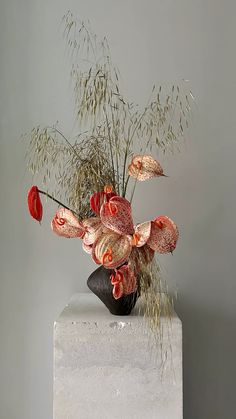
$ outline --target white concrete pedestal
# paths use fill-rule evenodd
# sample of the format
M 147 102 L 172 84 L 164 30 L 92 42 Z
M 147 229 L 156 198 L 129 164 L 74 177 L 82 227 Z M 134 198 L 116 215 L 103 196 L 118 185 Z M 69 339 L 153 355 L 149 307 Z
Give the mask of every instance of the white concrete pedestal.
M 169 321 L 162 319 L 163 337 L 163 348 L 161 357 L 161 348 L 156 345 L 151 344 L 150 336 L 143 324 L 143 317 L 134 312 L 131 316 L 112 316 L 97 297 L 92 294 L 75 294 L 54 325 L 54 419 L 182 419 L 182 330 L 181 323 L 177 316 L 173 315 L 171 331 Z M 168 357 L 164 364 L 165 350 Z M 170 349 L 171 344 L 172 356 Z

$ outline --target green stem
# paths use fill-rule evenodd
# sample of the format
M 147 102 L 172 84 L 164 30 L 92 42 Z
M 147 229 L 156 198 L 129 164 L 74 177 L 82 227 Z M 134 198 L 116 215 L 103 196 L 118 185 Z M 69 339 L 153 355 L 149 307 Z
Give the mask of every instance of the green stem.
M 111 114 L 113 127 L 115 142 L 116 149 L 115 150 L 116 168 L 117 174 L 116 172 L 117 182 L 117 191 L 118 195 L 120 194 L 120 190 L 119 175 L 119 164 L 118 147 L 117 140 L 118 138 L 117 133 L 117 129 L 115 123 L 114 115 L 112 107 L 112 105 L 110 106 L 111 112 Z
M 130 175 L 128 175 L 125 183 L 124 192 L 123 197 L 125 197 L 126 196 L 127 188 L 130 177 Z
M 110 150 L 111 160 L 112 164 L 113 176 L 114 187 L 116 187 L 115 182 L 116 182 L 115 179 L 115 172 L 114 161 L 113 157 L 112 144 L 110 132 L 110 128 L 108 119 L 106 110 L 104 108 L 105 118 L 106 116 L 106 121 L 108 133 L 109 146 Z
M 69 208 L 69 207 L 65 205 L 48 193 L 39 189 L 38 190 L 39 193 L 44 195 L 46 196 L 64 208 L 70 211 L 75 214 L 78 218 L 80 218 L 79 214 L 78 214 L 73 210 Z

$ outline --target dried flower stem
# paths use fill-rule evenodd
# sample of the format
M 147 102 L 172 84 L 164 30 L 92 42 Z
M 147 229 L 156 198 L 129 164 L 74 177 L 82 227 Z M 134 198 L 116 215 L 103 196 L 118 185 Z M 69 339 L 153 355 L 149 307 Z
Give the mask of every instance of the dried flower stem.
M 74 211 L 70 208 L 62 203 L 58 200 L 48 193 L 39 189 L 38 190 L 39 193 L 44 195 L 46 196 L 64 208 L 69 210 L 73 213 L 79 218 L 79 215 Z

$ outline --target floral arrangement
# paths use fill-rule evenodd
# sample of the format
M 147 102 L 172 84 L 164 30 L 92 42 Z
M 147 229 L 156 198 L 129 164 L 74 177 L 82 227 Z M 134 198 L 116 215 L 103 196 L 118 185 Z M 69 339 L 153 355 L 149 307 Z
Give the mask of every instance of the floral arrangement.
M 133 221 L 130 201 L 116 194 L 111 186 L 106 185 L 103 191 L 93 193 L 90 198 L 90 206 L 94 216 L 81 220 L 68 208 L 62 207 L 56 213 L 51 223 L 51 228 L 57 235 L 68 238 L 82 238 L 82 245 L 84 250 L 91 255 L 95 263 L 109 269 L 113 269 L 110 278 L 113 288 L 113 297 L 117 299 L 136 291 L 138 286 L 137 279 L 141 269 L 140 262 L 143 258 L 142 263 L 150 263 L 154 255 L 154 251 L 161 253 L 170 253 L 175 249 L 178 238 L 178 230 L 174 222 L 166 216 L 160 216 L 153 220 L 134 226 Z M 164 176 L 162 168 L 158 162 L 148 155 L 137 155 L 132 160 L 128 169 L 129 175 L 141 181 L 157 176 Z M 32 186 L 28 193 L 28 204 L 30 215 L 38 221 L 42 219 L 43 208 L 40 197 L 40 191 L 36 186 Z
M 113 298 L 117 300 L 136 291 L 146 300 L 146 314 L 156 328 L 162 311 L 169 315 L 172 303 L 170 298 L 166 298 L 166 288 L 160 278 L 160 269 L 153 253 L 172 253 L 175 249 L 179 234 L 176 225 L 169 217 L 162 215 L 153 220 L 134 225 L 131 206 L 137 183 L 149 180 L 156 177 L 165 177 L 162 167 L 154 156 L 155 152 L 162 153 L 179 149 L 180 139 L 184 138 L 191 110 L 190 103 L 193 98 L 192 93 L 186 90 L 185 86 L 172 85 L 168 93 L 154 85 L 147 103 L 143 109 L 126 99 L 121 92 L 119 72 L 112 62 L 109 47 L 106 38 L 99 40 L 91 30 L 89 24 L 75 20 L 69 11 L 64 17 L 64 36 L 72 62 L 71 75 L 75 97 L 75 118 L 80 130 L 76 136 L 68 138 L 57 125 L 42 127 L 37 125 L 26 137 L 29 142 L 28 154 L 29 168 L 35 175 L 39 175 L 46 191 L 33 185 L 28 192 L 28 205 L 30 213 L 37 221 L 41 221 L 43 212 L 40 195 L 45 195 L 57 203 L 59 207 L 51 223 L 52 230 L 59 236 L 70 238 L 78 238 L 82 240 L 83 249 L 90 254 L 94 262 L 111 271 L 110 277 Z M 48 193 L 48 185 L 53 185 L 54 193 Z

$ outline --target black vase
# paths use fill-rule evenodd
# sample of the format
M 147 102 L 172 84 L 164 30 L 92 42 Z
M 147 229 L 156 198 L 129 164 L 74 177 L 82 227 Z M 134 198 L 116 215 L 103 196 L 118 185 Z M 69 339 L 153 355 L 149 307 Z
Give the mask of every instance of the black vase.
M 137 291 L 128 295 L 126 295 L 116 300 L 112 294 L 113 287 L 111 283 L 110 276 L 113 271 L 101 266 L 93 272 L 89 277 L 87 281 L 87 284 L 89 288 L 104 304 L 107 307 L 111 314 L 116 315 L 129 315 L 134 307 L 136 303 L 138 296 Z

